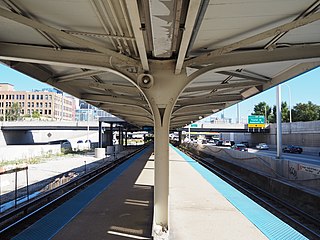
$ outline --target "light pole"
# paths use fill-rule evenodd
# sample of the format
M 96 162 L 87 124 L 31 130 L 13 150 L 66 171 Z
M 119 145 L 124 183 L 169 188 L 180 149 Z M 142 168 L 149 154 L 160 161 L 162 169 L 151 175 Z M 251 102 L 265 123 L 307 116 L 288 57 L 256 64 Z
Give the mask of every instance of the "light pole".
M 281 86 L 277 84 L 276 104 L 276 112 L 277 130 L 276 134 L 277 138 L 277 159 L 281 159 L 282 155 L 282 127 L 281 110 Z
M 290 123 L 292 123 L 292 111 L 291 106 L 292 108 L 291 101 L 291 89 L 289 85 L 287 84 L 285 85 L 288 87 L 289 93 L 289 115 Z
M 89 145 L 89 140 L 88 142 L 89 138 L 89 105 L 87 102 L 87 142 Z

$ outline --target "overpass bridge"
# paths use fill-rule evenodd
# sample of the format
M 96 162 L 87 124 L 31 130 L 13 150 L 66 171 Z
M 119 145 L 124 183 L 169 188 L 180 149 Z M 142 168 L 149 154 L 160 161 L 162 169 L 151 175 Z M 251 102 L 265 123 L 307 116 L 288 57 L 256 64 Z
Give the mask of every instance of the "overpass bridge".
M 169 161 L 168 133 L 170 129 L 181 128 L 191 122 L 210 115 L 280 84 L 298 75 L 320 66 L 319 23 L 319 1 L 312 0 L 298 1 L 288 1 L 274 0 L 253 2 L 249 1 L 178 0 L 166 1 L 161 0 L 143 1 L 132 0 L 110 1 L 91 0 L 75 1 L 62 0 L 58 1 L 19 1 L 6 0 L 0 3 L 0 60 L 12 68 L 38 80 L 51 85 L 113 114 L 136 126 L 155 126 L 155 196 L 154 225 L 166 231 L 168 225 Z
M 22 121 L 16 121 L 12 122 L 2 122 L 0 128 L 1 131 L 18 131 L 41 130 L 82 130 L 99 131 L 99 122 L 95 121 L 83 122 L 85 121 Z M 204 127 L 191 127 L 190 130 L 192 132 L 229 132 L 240 133 L 247 132 L 251 133 L 258 132 L 263 132 L 267 133 L 270 132 L 269 127 L 263 128 L 248 128 L 248 124 L 210 124 L 210 127 L 207 123 Z M 111 119 L 105 119 L 103 127 L 110 127 L 110 124 L 118 124 L 125 125 L 125 121 L 120 121 L 117 119 L 109 118 Z M 140 129 L 134 126 L 126 125 L 127 131 L 138 131 L 142 129 Z M 179 128 L 178 131 L 189 131 L 189 128 Z

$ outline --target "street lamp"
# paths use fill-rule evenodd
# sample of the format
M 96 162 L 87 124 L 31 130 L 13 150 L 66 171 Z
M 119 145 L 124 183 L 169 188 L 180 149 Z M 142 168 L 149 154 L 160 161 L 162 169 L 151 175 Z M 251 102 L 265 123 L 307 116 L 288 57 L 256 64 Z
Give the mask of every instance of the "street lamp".
M 289 85 L 287 84 L 285 85 L 288 87 L 289 93 L 289 113 L 290 123 L 292 123 L 292 119 L 291 106 L 292 106 L 291 103 L 291 89 Z
M 89 138 L 89 105 L 87 102 L 87 143 L 89 143 L 89 140 L 88 142 Z

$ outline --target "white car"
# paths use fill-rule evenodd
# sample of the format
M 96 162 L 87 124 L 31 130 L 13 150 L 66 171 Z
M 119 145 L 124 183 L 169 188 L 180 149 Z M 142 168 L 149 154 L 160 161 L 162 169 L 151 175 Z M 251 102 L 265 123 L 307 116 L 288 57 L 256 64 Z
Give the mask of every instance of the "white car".
M 262 150 L 268 150 L 269 148 L 269 146 L 265 143 L 258 143 L 260 144 L 256 145 L 256 148 Z

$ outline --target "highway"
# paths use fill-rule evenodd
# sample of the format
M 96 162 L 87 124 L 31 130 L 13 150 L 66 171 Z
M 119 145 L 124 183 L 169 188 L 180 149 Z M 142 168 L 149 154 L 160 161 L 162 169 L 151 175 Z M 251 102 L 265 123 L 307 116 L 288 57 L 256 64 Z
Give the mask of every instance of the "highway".
M 311 153 L 293 154 L 295 153 L 282 153 L 282 158 L 288 160 L 290 160 L 296 162 L 301 162 L 316 165 L 316 166 L 320 166 L 320 156 L 318 155 L 311 155 Z M 276 157 L 276 150 L 258 150 L 253 148 L 249 148 L 248 151 L 255 154 L 260 155 Z

